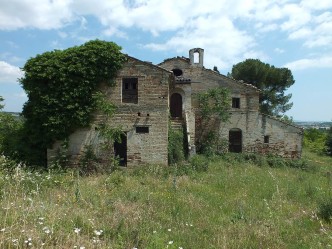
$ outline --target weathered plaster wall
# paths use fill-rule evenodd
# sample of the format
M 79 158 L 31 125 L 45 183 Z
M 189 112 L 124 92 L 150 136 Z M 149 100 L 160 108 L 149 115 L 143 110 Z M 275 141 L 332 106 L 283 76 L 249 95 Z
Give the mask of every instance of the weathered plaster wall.
M 250 85 L 235 81 L 212 70 L 205 69 L 201 63 L 193 65 L 190 60 L 182 57 L 175 58 L 166 60 L 159 65 L 169 70 L 176 68 L 183 70 L 183 77 L 191 79 L 192 97 L 192 107 L 196 115 L 196 133 L 198 132 L 199 116 L 197 113 L 197 108 L 198 104 L 195 100 L 195 94 L 213 88 L 220 86 L 228 88 L 232 97 L 240 99 L 240 108 L 230 108 L 231 117 L 229 121 L 221 124 L 216 119 L 211 119 L 211 121 L 207 126 L 216 128 L 220 125 L 220 130 L 219 132 L 220 138 L 228 140 L 229 136 L 229 130 L 236 128 L 241 129 L 243 146 L 242 151 L 247 152 L 274 153 L 286 157 L 300 157 L 302 149 L 302 129 L 282 122 L 273 118 L 263 115 L 259 113 L 259 90 Z M 269 136 L 269 143 L 264 143 L 264 136 Z M 199 134 L 196 134 L 196 141 L 198 138 Z
M 240 113 L 242 112 L 233 112 L 229 122 L 223 123 L 220 127 L 220 137 L 229 138 L 229 130 L 235 128 L 241 129 L 242 133 L 242 145 L 243 143 L 242 152 L 256 152 L 264 154 L 273 154 L 290 158 L 297 158 L 301 157 L 302 149 L 302 137 L 303 133 L 302 129 L 256 112 Z M 264 137 L 269 136 L 269 142 L 264 144 Z

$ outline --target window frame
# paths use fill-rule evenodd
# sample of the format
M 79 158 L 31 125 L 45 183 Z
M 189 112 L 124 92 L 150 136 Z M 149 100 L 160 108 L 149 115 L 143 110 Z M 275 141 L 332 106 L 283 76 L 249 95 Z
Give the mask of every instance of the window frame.
M 121 99 L 122 103 L 137 104 L 138 104 L 138 77 L 124 77 L 122 78 L 121 93 Z

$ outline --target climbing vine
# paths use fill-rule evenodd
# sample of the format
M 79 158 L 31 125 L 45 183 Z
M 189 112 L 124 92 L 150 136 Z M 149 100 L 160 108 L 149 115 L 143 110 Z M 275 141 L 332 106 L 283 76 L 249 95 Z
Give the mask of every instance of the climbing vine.
M 115 84 L 113 80 L 125 61 L 125 56 L 120 52 L 121 48 L 113 42 L 109 42 L 97 40 L 93 40 L 82 45 L 62 50 L 55 50 L 50 52 L 46 52 L 28 60 L 23 68 L 25 75 L 19 80 L 28 96 L 28 100 L 25 104 L 22 113 L 26 120 L 24 129 L 26 138 L 24 140 L 33 151 L 27 159 L 30 163 L 45 164 L 46 160 L 46 149 L 56 140 L 62 140 L 66 138 L 74 131 L 79 128 L 89 126 L 92 119 L 92 114 L 97 108 L 97 102 L 96 93 L 100 84 L 105 83 L 112 87 Z
M 225 141 L 219 138 L 218 132 L 220 127 L 220 122 L 226 122 L 230 116 L 229 112 L 230 104 L 230 94 L 228 89 L 221 87 L 214 88 L 201 93 L 197 94 L 198 106 L 198 115 L 196 127 L 197 127 L 197 134 L 196 134 L 198 142 L 197 147 L 197 151 L 203 153 L 208 154 L 212 154 L 224 150 L 225 145 Z

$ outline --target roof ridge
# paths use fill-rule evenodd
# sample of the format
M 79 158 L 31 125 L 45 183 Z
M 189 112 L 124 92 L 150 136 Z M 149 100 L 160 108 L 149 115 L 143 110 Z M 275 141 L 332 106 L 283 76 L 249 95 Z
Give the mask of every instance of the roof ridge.
M 292 123 L 289 123 L 282 120 L 274 116 L 269 115 L 264 113 L 260 113 L 261 115 L 266 116 L 274 120 L 278 121 L 287 125 L 292 126 L 299 129 L 303 131 L 304 130 L 303 128 Z

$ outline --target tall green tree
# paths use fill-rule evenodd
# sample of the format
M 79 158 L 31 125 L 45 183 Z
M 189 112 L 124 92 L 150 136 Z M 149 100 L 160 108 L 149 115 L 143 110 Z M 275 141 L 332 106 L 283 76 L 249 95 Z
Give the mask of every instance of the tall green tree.
M 19 153 L 20 149 L 18 148 L 21 146 L 20 139 L 21 131 L 23 124 L 23 120 L 19 117 L 13 116 L 12 114 L 8 113 L 2 111 L 4 106 L 1 102 L 5 100 L 0 96 L 0 153 L 11 158 L 12 159 L 20 160 Z
M 112 42 L 93 40 L 82 45 L 62 50 L 55 50 L 50 52 L 46 52 L 28 60 L 23 68 L 25 75 L 19 80 L 28 96 L 28 100 L 24 105 L 22 113 L 26 120 L 24 129 L 26 148 L 32 149 L 31 153 L 27 153 L 29 157 L 28 161 L 32 164 L 46 165 L 46 149 L 56 140 L 62 140 L 68 137 L 72 132 L 81 127 L 85 127 L 89 125 L 92 119 L 92 115 L 97 106 L 97 98 L 95 98 L 100 83 L 107 83 L 111 86 L 115 84 L 113 80 L 126 58 L 120 51 L 121 47 Z
M 325 144 L 327 148 L 327 152 L 331 157 L 332 155 L 332 125 L 331 125 L 329 130 L 328 131 L 326 139 L 326 143 Z
M 292 94 L 285 94 L 286 90 L 295 83 L 292 73 L 288 68 L 278 68 L 268 64 L 264 63 L 257 59 L 246 59 L 245 61 L 235 64 L 232 68 L 231 77 L 237 80 L 242 80 L 255 86 L 262 91 L 260 98 L 260 109 L 262 113 L 279 117 L 281 116 L 292 107 L 293 103 L 290 102 Z

